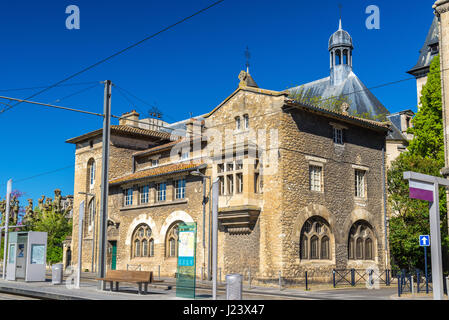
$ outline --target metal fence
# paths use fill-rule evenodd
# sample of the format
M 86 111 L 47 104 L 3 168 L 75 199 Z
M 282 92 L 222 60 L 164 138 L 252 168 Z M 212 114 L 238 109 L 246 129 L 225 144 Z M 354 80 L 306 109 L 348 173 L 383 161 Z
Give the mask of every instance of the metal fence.
M 388 286 L 391 284 L 391 270 L 387 269 L 381 272 L 379 272 L 373 269 L 334 269 L 332 272 L 332 279 L 333 287 L 335 288 L 340 285 L 346 285 L 355 286 L 362 283 L 366 284 L 369 286 L 373 286 L 376 284 L 384 284 Z

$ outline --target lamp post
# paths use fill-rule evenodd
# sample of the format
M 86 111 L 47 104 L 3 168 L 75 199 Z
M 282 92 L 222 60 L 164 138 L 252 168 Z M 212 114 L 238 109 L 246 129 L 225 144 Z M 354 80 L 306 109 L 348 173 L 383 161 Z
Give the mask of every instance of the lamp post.
M 211 280 L 211 269 L 210 271 L 211 263 L 211 255 L 210 251 L 211 241 L 211 227 L 211 220 L 210 199 L 207 199 L 206 194 L 206 179 L 210 180 L 209 181 L 210 188 L 209 189 L 209 194 L 210 196 L 210 191 L 212 187 L 211 182 L 211 177 L 203 174 L 198 169 L 190 172 L 190 175 L 195 176 L 199 176 L 203 178 L 203 202 L 202 200 L 203 211 L 203 251 L 205 247 L 205 223 L 206 225 L 205 219 L 206 203 L 209 202 L 209 221 L 208 244 L 208 257 L 207 274 L 208 280 Z

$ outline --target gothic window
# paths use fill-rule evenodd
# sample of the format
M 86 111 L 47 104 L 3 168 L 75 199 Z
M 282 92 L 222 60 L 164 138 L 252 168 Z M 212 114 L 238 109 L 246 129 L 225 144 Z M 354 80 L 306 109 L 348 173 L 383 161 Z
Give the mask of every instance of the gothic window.
M 179 224 L 184 223 L 181 221 L 175 221 L 169 228 L 166 235 L 165 248 L 165 253 L 166 257 L 176 257 L 178 252 L 178 242 L 179 228 Z
M 154 240 L 152 237 L 152 231 L 149 226 L 145 224 L 140 224 L 135 230 L 133 235 L 133 239 L 132 258 L 141 257 L 149 257 L 154 256 Z
M 307 220 L 304 224 L 301 231 L 300 244 L 300 255 L 301 259 L 305 260 L 309 259 L 316 260 L 327 260 L 331 259 L 330 248 L 330 231 L 328 223 L 321 217 L 316 216 Z
M 348 258 L 352 260 L 374 260 L 374 239 L 375 239 L 373 231 L 371 227 L 367 222 L 363 221 L 356 221 L 351 228 L 348 241 Z
M 326 236 L 324 236 L 321 240 L 321 251 L 320 253 L 321 259 L 329 259 L 329 238 Z

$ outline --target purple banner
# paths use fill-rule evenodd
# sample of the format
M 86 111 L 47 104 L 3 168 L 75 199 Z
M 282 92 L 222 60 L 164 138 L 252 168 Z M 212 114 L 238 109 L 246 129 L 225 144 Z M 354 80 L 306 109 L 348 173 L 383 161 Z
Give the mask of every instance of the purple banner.
M 433 192 L 428 190 L 421 189 L 409 187 L 409 192 L 410 198 L 418 199 L 432 202 L 433 200 Z

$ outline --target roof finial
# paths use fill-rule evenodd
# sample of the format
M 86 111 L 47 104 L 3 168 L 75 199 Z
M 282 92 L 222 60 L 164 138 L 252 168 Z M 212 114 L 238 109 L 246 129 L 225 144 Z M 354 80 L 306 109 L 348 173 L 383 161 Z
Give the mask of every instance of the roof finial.
M 250 53 L 247 45 L 245 52 L 246 62 L 247 71 L 246 71 L 249 75 L 249 65 Z
M 342 25 L 341 21 L 342 15 L 342 5 L 341 3 L 338 5 L 339 9 L 340 16 L 339 21 L 339 30 L 342 30 Z

